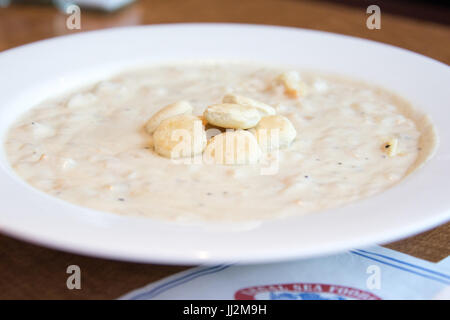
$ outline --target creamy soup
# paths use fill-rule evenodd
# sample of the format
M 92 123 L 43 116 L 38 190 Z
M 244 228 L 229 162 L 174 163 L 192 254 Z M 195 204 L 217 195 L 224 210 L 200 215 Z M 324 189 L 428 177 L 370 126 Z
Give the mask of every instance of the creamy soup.
M 335 207 L 378 193 L 397 183 L 427 160 L 434 150 L 436 143 L 435 134 L 428 117 L 410 106 L 408 102 L 386 90 L 354 80 L 331 75 L 300 71 L 301 79 L 306 87 L 305 96 L 293 97 L 273 85 L 274 78 L 289 68 L 234 62 L 192 62 L 148 67 L 130 71 L 65 96 L 46 101 L 28 111 L 13 124 L 6 138 L 5 147 L 11 165 L 20 177 L 36 188 L 54 196 L 82 206 L 127 216 L 140 216 L 175 221 L 252 221 L 304 214 Z M 221 102 L 222 96 L 231 93 L 243 95 L 274 107 L 277 113 L 289 119 L 297 131 L 297 135 L 289 147 L 264 156 L 271 161 L 271 171 L 266 160 L 250 165 L 226 165 L 179 162 L 158 155 L 153 149 L 152 138 L 144 129 L 146 121 L 165 105 L 182 100 L 189 101 L 194 108 L 193 115 L 202 115 L 207 106 Z M 396 154 L 386 153 L 386 141 L 396 140 Z

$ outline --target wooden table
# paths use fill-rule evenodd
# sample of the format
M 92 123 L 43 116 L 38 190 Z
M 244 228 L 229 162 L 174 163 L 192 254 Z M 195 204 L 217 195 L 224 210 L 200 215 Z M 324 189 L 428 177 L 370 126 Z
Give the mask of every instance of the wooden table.
M 384 42 L 415 51 L 446 63 L 450 63 L 450 26 L 385 13 L 381 7 L 382 17 L 381 30 L 370 30 L 366 28 L 366 17 L 365 8 L 347 6 L 327 1 L 251 0 L 184 0 L 180 1 L 168 0 L 145 1 L 141 0 L 115 13 L 107 14 L 99 12 L 81 11 L 81 31 L 68 30 L 65 26 L 67 15 L 49 6 L 35 6 L 13 5 L 6 8 L 0 8 L 0 51 L 31 42 L 56 36 L 96 29 L 128 25 L 182 22 L 236 22 L 293 26 L 335 32 Z M 187 268 L 183 266 L 150 265 L 112 261 L 65 253 L 29 244 L 0 235 L 0 299 L 104 299 L 115 298 L 133 289 Z M 438 261 L 450 254 L 450 222 L 437 228 L 417 236 L 386 245 L 390 248 L 431 261 Z M 82 290 L 67 290 L 66 285 L 66 267 L 71 264 L 80 265 L 82 272 Z

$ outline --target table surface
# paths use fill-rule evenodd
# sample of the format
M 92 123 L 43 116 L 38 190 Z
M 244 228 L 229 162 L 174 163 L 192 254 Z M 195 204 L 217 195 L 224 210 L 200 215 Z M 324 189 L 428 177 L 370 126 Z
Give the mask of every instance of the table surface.
M 261 0 L 257 1 L 245 0 L 153 0 L 141 0 L 117 12 L 108 14 L 94 11 L 81 10 L 81 31 L 67 30 L 66 25 L 67 15 L 50 6 L 28 5 L 11 5 L 5 8 L 0 8 L 0 51 L 45 38 L 103 28 L 131 25 L 182 22 L 234 22 L 292 26 L 327 31 L 361 37 L 391 44 L 423 54 L 448 64 L 450 63 L 450 46 L 446 45 L 450 38 L 450 26 L 383 12 L 381 6 L 381 30 L 370 30 L 366 28 L 366 13 L 363 7 L 348 6 L 327 1 Z M 87 257 L 53 250 L 22 242 L 0 234 L 0 299 L 107 299 L 116 298 L 129 291 L 177 272 L 185 270 L 188 266 L 172 266 L 129 263 Z M 427 232 L 384 246 L 433 262 L 441 260 L 450 254 L 450 222 Z M 66 286 L 67 275 L 66 268 L 70 265 L 79 265 L 82 273 L 82 290 L 68 290 Z

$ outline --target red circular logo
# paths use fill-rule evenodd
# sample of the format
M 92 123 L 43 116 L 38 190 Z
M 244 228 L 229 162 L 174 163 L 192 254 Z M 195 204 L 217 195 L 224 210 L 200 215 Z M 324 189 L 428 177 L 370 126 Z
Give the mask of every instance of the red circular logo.
M 241 289 L 235 293 L 235 299 L 238 300 L 318 300 L 381 300 L 381 298 L 369 292 L 350 287 L 326 284 L 306 283 L 291 283 L 289 284 L 275 284 L 271 285 L 255 286 Z

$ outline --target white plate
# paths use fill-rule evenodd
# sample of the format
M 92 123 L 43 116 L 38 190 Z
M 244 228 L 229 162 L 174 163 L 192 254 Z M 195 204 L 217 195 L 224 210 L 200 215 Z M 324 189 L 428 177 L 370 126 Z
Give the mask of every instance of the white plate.
M 59 249 L 96 256 L 136 261 L 185 264 L 223 262 L 227 261 L 262 262 L 326 254 L 353 247 L 389 241 L 427 229 L 449 219 L 450 209 L 450 108 L 450 72 L 447 66 L 431 59 L 402 49 L 369 41 L 333 34 L 289 28 L 262 26 L 222 24 L 189 24 L 134 27 L 83 33 L 39 42 L 0 53 L 0 136 L 3 140 L 6 129 L 20 113 L 44 99 L 64 91 L 108 76 L 127 67 L 143 63 L 209 58 L 253 60 L 263 62 L 294 65 L 299 67 L 343 74 L 384 86 L 398 93 L 432 116 L 441 140 L 437 154 L 423 168 L 409 176 L 400 184 L 379 195 L 343 207 L 314 214 L 263 223 L 258 228 L 228 231 L 212 226 L 185 226 L 139 218 L 127 218 L 76 206 L 49 196 L 32 188 L 20 180 L 9 167 L 2 147 L 0 157 L 0 189 L 1 195 L 0 230 L 13 236 Z

